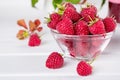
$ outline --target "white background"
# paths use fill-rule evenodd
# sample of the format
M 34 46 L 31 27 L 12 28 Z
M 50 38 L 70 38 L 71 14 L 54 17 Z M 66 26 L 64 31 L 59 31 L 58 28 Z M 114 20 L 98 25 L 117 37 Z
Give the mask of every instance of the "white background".
M 44 21 L 44 16 L 47 16 L 48 12 L 52 11 L 50 6 L 43 9 L 44 5 L 43 6 L 44 2 L 45 1 L 41 0 L 41 3 L 37 4 L 37 9 L 32 8 L 30 5 L 30 0 L 0 0 L 0 80 L 54 80 L 78 80 L 82 79 L 83 80 L 119 80 L 120 78 L 120 52 L 119 48 L 120 46 L 120 25 L 118 25 L 115 33 L 111 41 L 107 47 L 104 51 L 96 60 L 92 65 L 93 67 L 93 74 L 87 77 L 84 77 L 78 76 L 75 69 L 78 62 L 78 61 L 70 59 L 65 59 L 65 65 L 63 68 L 55 70 L 50 70 L 45 67 L 45 61 L 47 57 L 47 55 L 54 51 L 56 51 L 61 52 L 60 48 L 59 48 L 45 24 L 41 24 L 44 28 L 43 32 L 41 32 L 45 34 L 42 37 L 42 44 L 38 47 L 29 47 L 27 43 L 29 41 L 27 40 L 23 41 L 19 41 L 16 37 L 16 34 L 20 28 L 16 23 L 18 19 L 25 19 L 27 23 L 29 20 L 33 20 L 37 18 L 39 18 L 43 23 Z M 100 17 L 105 17 L 107 14 L 107 3 L 99 13 Z M 98 6 L 99 2 L 98 1 L 97 4 L 93 3 Z

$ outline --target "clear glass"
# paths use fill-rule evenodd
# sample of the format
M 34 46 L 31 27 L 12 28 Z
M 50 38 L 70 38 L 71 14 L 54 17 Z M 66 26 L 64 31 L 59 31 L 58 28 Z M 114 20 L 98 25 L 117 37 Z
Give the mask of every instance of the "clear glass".
M 70 35 L 60 34 L 54 30 L 51 30 L 51 32 L 53 36 L 57 42 L 59 46 L 65 55 L 66 56 L 70 56 L 77 59 L 88 60 L 86 61 L 92 60 L 97 56 L 105 49 L 109 42 L 113 34 L 113 32 L 107 33 L 103 35 L 104 34 L 98 35 L 85 35 L 81 36 L 77 35 Z
M 115 16 L 116 21 L 119 23 L 120 23 L 120 0 L 109 0 L 109 16 Z

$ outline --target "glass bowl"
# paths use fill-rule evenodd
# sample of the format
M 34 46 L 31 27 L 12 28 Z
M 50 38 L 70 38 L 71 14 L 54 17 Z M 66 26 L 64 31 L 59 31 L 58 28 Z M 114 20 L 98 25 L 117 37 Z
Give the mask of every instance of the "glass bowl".
M 88 60 L 92 60 L 102 52 L 106 47 L 110 41 L 112 36 L 114 32 L 110 32 L 105 34 L 95 35 L 71 35 L 61 34 L 59 33 L 55 30 L 51 29 L 51 32 L 54 38 L 57 42 L 57 43 L 65 55 L 65 56 L 69 56 L 77 59 Z

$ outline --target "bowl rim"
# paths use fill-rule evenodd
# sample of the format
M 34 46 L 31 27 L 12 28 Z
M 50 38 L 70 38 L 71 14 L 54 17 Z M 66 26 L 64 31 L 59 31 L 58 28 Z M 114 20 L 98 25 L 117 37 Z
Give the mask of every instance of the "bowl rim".
M 58 33 L 58 31 L 53 29 L 50 29 L 50 31 L 58 35 L 69 37 L 101 37 L 99 36 L 104 37 L 112 35 L 111 36 L 112 38 L 112 36 L 115 31 L 113 31 L 103 34 L 90 35 L 70 35 Z

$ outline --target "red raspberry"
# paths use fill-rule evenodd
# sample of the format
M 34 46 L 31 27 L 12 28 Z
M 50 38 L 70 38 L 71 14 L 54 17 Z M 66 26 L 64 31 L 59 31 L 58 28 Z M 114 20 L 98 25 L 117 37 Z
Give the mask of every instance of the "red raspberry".
M 70 7 L 74 9 L 75 10 L 77 9 L 72 5 L 74 4 L 72 4 L 68 2 L 69 3 L 65 3 L 65 8 Z
M 64 45 L 64 47 L 65 45 L 68 50 L 71 56 L 75 56 L 75 51 L 74 46 L 75 48 L 74 41 L 71 39 L 59 38 L 61 39 L 57 39 Z
M 35 34 L 37 33 L 33 34 L 30 36 L 29 43 L 28 45 L 32 47 L 37 46 L 39 46 L 41 42 L 41 40 L 37 34 Z
M 77 73 L 82 76 L 87 76 L 91 74 L 92 73 L 92 69 L 91 65 L 87 63 L 84 61 L 80 61 L 77 66 Z
M 97 8 L 95 6 L 91 5 L 90 4 L 87 8 L 83 8 L 81 12 L 82 13 L 80 13 L 83 18 L 83 20 L 88 21 L 86 22 L 91 21 L 92 18 L 93 21 L 95 19 L 97 12 Z M 91 19 L 90 19 L 90 18 L 91 18 Z
M 56 29 L 56 26 L 59 21 L 60 21 L 61 15 L 60 15 L 57 13 L 53 13 L 51 14 L 50 15 L 50 21 L 48 21 L 47 25 L 49 28 Z
M 68 17 L 69 18 L 74 22 L 78 21 L 81 17 L 80 15 L 74 8 L 70 7 L 66 7 L 66 9 L 65 9 L 62 17 L 65 18 L 63 17 Z
M 95 47 L 100 47 L 103 43 L 104 45 L 105 40 L 103 39 L 98 39 L 100 38 L 97 36 L 96 37 L 94 36 L 91 40 L 91 45 Z M 106 36 L 104 35 L 103 35 L 103 38 Z M 101 37 L 102 37 L 102 36 L 101 35 Z
M 53 21 L 49 21 L 51 22 L 47 23 L 47 26 L 52 29 L 56 29 L 56 24 L 59 22 Z
M 90 26 L 89 27 L 90 33 L 94 35 L 95 34 L 102 34 L 106 33 L 104 24 L 102 20 L 99 19 L 97 20 Z
M 91 47 L 89 39 L 88 41 L 82 40 L 84 41 L 80 40 L 82 41 L 77 41 L 76 44 L 76 54 L 79 56 L 87 57 L 89 55 L 89 51 L 90 47 Z
M 53 69 L 60 68 L 63 66 L 64 60 L 62 56 L 57 52 L 52 52 L 49 56 L 46 61 L 46 67 Z
M 74 47 L 70 47 L 68 48 L 70 55 L 70 56 L 74 57 L 78 56 L 76 54 L 76 49 Z
M 56 25 L 56 29 L 59 33 L 64 34 L 73 35 L 74 34 L 74 30 L 72 21 L 68 18 L 66 17 L 67 18 L 63 18 L 62 21 L 61 21 Z
M 114 19 L 110 17 L 105 17 L 107 18 L 103 19 L 103 22 L 105 26 L 106 32 L 110 32 L 115 30 L 116 26 L 116 23 Z
M 59 21 L 61 17 L 61 15 L 57 13 L 56 13 L 52 13 L 51 15 L 50 13 L 50 18 L 53 22 L 53 20 L 56 21 L 54 20 Z
M 88 35 L 89 34 L 89 30 L 88 26 L 86 22 L 82 20 L 80 20 L 76 23 L 75 30 L 75 34 L 78 35 Z
M 72 48 L 73 46 L 73 40 L 71 39 L 59 38 L 61 39 L 58 39 L 62 44 L 69 48 Z

